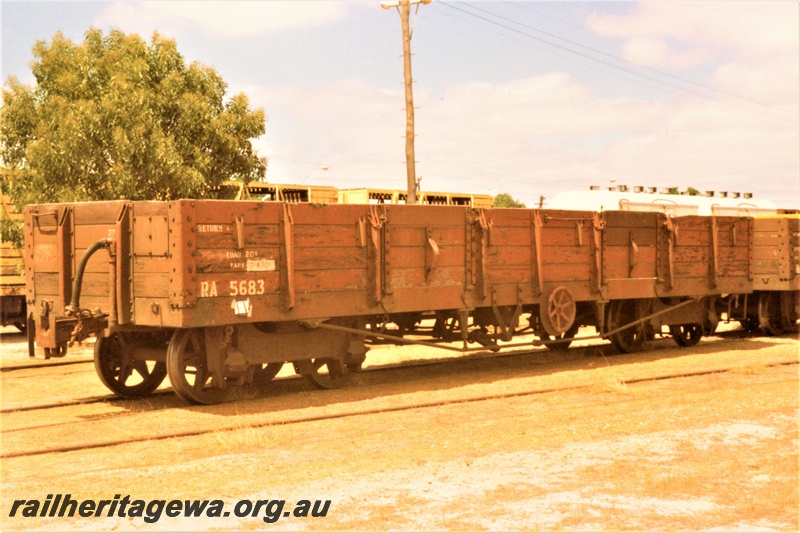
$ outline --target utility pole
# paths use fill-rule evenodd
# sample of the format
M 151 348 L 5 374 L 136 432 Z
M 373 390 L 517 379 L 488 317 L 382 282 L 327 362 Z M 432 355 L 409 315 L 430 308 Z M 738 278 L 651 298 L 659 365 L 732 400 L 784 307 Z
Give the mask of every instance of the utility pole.
M 413 95 L 412 86 L 413 80 L 411 70 L 411 44 L 412 30 L 409 24 L 411 4 L 417 4 L 417 10 L 420 4 L 428 4 L 433 0 L 395 0 L 380 3 L 384 9 L 397 8 L 400 14 L 403 40 L 404 74 L 406 114 L 406 145 L 407 189 L 407 204 L 417 204 L 416 189 L 415 152 L 414 143 L 415 139 Z

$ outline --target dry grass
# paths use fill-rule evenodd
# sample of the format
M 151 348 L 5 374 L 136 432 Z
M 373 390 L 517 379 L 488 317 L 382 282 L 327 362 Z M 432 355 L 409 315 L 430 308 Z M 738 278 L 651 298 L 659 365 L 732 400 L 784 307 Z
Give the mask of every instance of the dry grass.
M 263 427 L 254 427 L 243 417 L 237 416 L 236 421 L 230 429 L 217 430 L 213 433 L 217 441 L 221 445 L 226 449 L 234 452 L 238 448 L 264 448 L 276 445 L 276 440 L 269 430 L 273 429 L 269 426 Z

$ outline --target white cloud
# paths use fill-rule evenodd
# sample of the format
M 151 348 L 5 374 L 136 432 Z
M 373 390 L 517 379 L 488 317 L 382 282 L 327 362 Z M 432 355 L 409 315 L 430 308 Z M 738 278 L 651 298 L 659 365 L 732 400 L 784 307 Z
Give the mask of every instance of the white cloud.
M 791 202 L 792 197 L 800 199 L 800 155 L 796 152 L 800 137 L 796 124 L 774 120 L 735 106 L 683 96 L 670 102 L 622 99 L 595 100 L 588 89 L 565 74 L 558 73 L 500 84 L 468 84 L 452 87 L 436 98 L 418 86 L 415 96 L 417 127 L 417 168 L 425 189 L 489 193 L 507 192 L 531 203 L 541 194 L 549 198 L 564 189 L 607 183 L 612 178 L 621 183 L 746 191 L 756 190 L 758 196 Z M 322 87 L 286 87 L 249 90 L 255 105 L 264 105 L 271 117 L 263 147 L 271 159 L 268 180 L 295 182 L 320 165 L 331 166 L 330 171 L 313 173 L 314 182 L 340 186 L 405 187 L 403 93 L 399 90 L 385 91 L 365 81 L 349 80 Z
M 720 52 L 711 48 L 703 47 L 694 47 L 687 51 L 680 51 L 673 48 L 664 39 L 648 37 L 636 37 L 625 42 L 622 52 L 622 58 L 638 65 L 659 68 L 687 68 L 704 64 L 716 58 Z
M 149 34 L 155 29 L 167 34 L 175 34 L 179 29 L 194 28 L 216 37 L 231 37 L 283 31 L 300 28 L 326 25 L 341 20 L 346 14 L 347 2 L 335 1 L 199 1 L 195 2 L 179 1 L 118 1 L 109 5 L 96 20 L 95 24 L 116 26 L 125 30 Z

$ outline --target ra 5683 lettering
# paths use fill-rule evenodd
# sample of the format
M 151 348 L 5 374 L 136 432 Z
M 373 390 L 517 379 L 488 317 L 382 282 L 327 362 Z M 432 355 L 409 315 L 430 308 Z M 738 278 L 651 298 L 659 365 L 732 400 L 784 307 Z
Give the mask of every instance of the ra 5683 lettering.
M 250 296 L 263 295 L 266 289 L 264 279 L 257 280 L 230 280 L 228 288 L 228 296 L 236 297 L 237 296 Z M 200 297 L 215 297 L 219 296 L 217 281 L 204 281 L 200 283 Z

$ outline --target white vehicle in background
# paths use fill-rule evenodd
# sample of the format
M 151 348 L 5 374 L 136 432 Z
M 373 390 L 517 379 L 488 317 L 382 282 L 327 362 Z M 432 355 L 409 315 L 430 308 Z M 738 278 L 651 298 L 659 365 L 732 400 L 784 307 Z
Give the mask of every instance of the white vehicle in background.
M 598 186 L 591 186 L 589 190 L 564 192 L 557 195 L 551 200 L 547 202 L 546 207 L 553 209 L 585 210 L 594 211 L 638 211 L 661 212 L 674 216 L 697 215 L 744 216 L 777 214 L 778 210 L 775 205 L 768 201 L 754 199 L 752 193 L 746 193 L 723 191 L 706 191 L 700 194 L 674 193 L 667 189 L 660 190 L 656 187 L 618 185 L 604 189 Z

